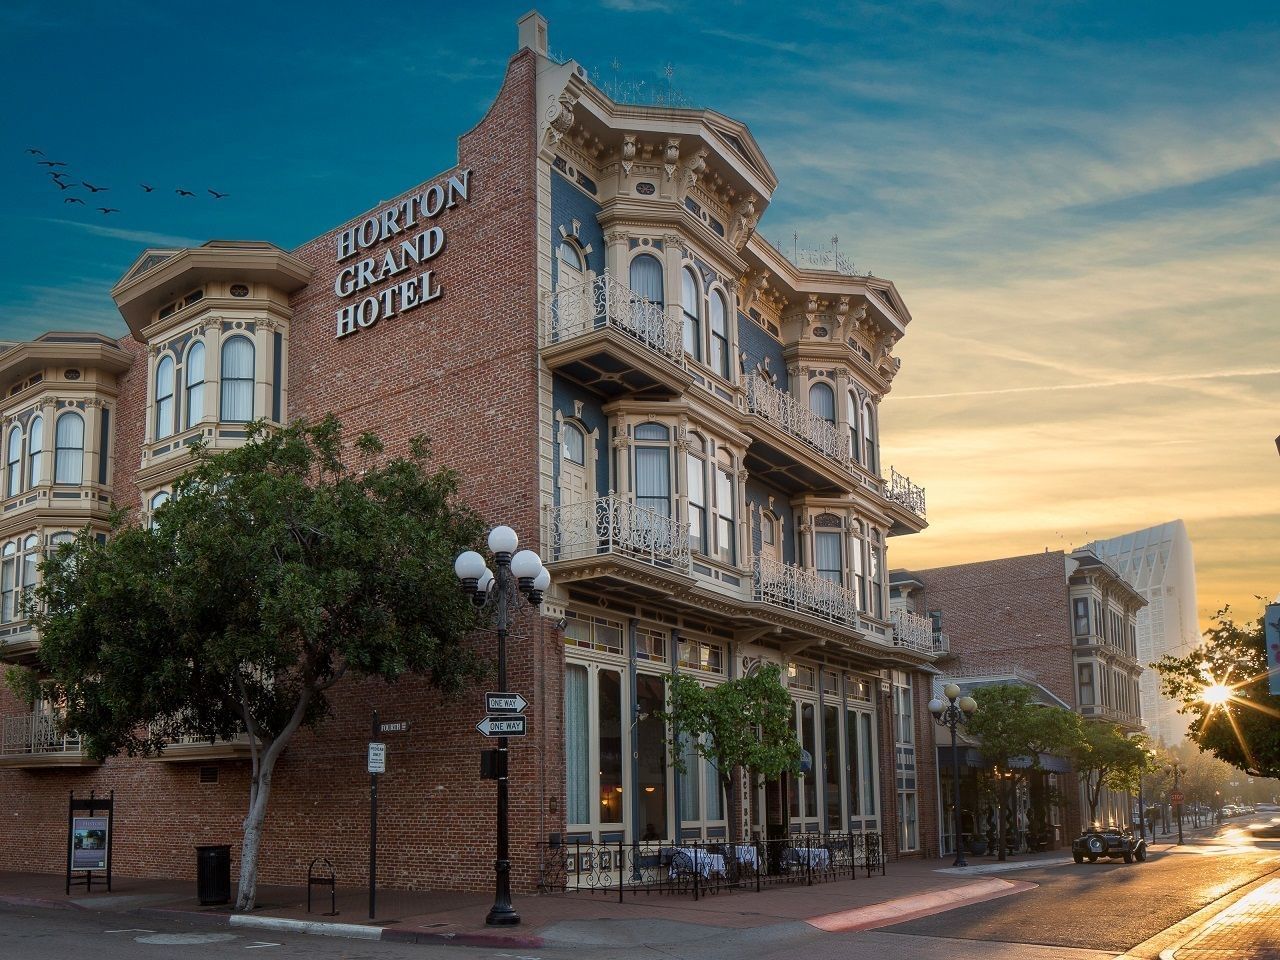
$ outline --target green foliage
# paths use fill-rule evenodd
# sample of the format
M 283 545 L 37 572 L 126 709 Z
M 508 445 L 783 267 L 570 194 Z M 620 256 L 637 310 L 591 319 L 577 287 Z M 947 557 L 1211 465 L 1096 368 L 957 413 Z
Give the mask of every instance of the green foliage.
M 981 687 L 972 694 L 979 706 L 968 722 L 969 732 L 980 739 L 982 754 L 988 763 L 1006 772 L 1015 758 L 1027 758 L 1033 767 L 1038 766 L 1040 752 L 1060 753 L 1072 748 L 1079 741 L 1081 720 L 1074 712 L 1059 707 L 1033 704 L 1031 688 L 1022 685 L 1010 684 Z
M 727 785 L 732 769 L 739 766 L 769 780 L 786 771 L 798 772 L 801 750 L 793 726 L 793 703 L 776 665 L 767 665 L 754 673 L 713 687 L 704 687 L 692 677 L 681 675 L 671 681 L 668 694 L 669 709 L 662 717 L 670 725 L 672 754 L 677 767 L 683 771 L 683 750 L 680 744 L 681 735 L 693 738 L 698 753 L 708 759 Z
M 425 675 L 443 689 L 456 689 L 477 667 L 459 644 L 475 618 L 451 573 L 454 556 L 480 538 L 480 521 L 456 503 L 457 479 L 449 470 L 427 471 L 424 447 L 415 443 L 413 455 L 383 459 L 377 438 L 365 435 L 344 451 L 339 423 L 331 417 L 313 425 L 300 423 L 272 432 L 254 424 L 245 446 L 220 453 L 196 448 L 194 467 L 177 482 L 175 497 L 157 510 L 151 529 L 120 523 L 103 543 L 85 532 L 45 561 L 32 613 L 41 638 L 38 671 L 12 678 L 27 696 L 38 691 L 65 705 L 67 726 L 80 732 L 94 756 L 153 751 L 178 734 L 227 739 L 247 728 L 261 745 L 321 721 L 328 709 L 326 691 L 346 673 L 393 679 L 409 672 Z M 343 453 L 355 455 L 357 467 L 343 463 Z
M 1090 821 L 1096 820 L 1098 804 L 1103 787 L 1118 792 L 1138 792 L 1139 777 L 1154 769 L 1155 765 L 1150 756 L 1148 742 L 1144 736 L 1129 736 L 1120 728 L 1112 724 L 1086 721 L 1082 724 L 1078 741 L 1069 747 L 1074 769 L 1080 776 L 1085 786 L 1090 808 Z
M 1214 614 L 1215 625 L 1206 632 L 1206 642 L 1183 659 L 1167 655 L 1154 665 L 1161 675 L 1163 695 L 1182 702 L 1181 714 L 1191 714 L 1188 735 L 1199 747 L 1233 766 L 1257 776 L 1280 777 L 1280 696 L 1270 695 L 1265 650 L 1265 631 L 1262 617 L 1242 623 L 1234 622 L 1227 607 Z M 1200 698 L 1205 686 L 1213 682 L 1222 682 L 1233 688 L 1233 701 L 1211 707 Z

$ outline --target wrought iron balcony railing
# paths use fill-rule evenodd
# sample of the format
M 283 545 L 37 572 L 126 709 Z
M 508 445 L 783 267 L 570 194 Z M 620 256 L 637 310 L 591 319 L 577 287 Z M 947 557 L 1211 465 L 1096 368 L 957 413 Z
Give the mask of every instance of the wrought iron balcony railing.
M 562 344 L 589 333 L 609 328 L 620 330 L 648 348 L 681 367 L 685 365 L 682 328 L 679 322 L 667 316 L 661 306 L 642 297 L 611 275 L 603 274 L 583 284 L 555 291 L 547 297 L 543 346 Z
M 900 504 L 922 519 L 926 518 L 926 501 L 924 488 L 914 484 L 906 475 L 899 473 L 891 465 L 889 478 L 886 484 L 885 493 L 886 498 Z
M 0 756 L 6 757 L 51 754 L 79 754 L 83 748 L 80 736 L 76 733 L 59 731 L 61 717 L 46 713 L 29 713 L 20 715 L 3 717 L 3 733 L 0 737 Z
M 807 406 L 789 393 L 773 386 L 759 376 L 752 375 L 746 378 L 746 403 L 748 412 L 757 415 L 849 470 L 848 442 L 834 424 L 813 413 Z
M 814 570 L 780 562 L 756 555 L 753 559 L 754 600 L 779 606 L 816 617 L 828 622 L 845 625 L 857 629 L 860 625 L 856 594 L 840 584 L 822 577 Z
M 684 525 L 660 512 L 640 506 L 620 496 L 610 496 L 557 507 L 552 511 L 550 524 L 551 558 L 556 561 L 611 554 L 622 554 L 654 565 L 688 570 L 690 562 L 690 548 L 687 530 Z
M 905 610 L 895 610 L 892 615 L 893 629 L 893 646 L 907 648 L 919 653 L 937 656 L 940 652 L 935 645 L 935 633 L 932 620 L 928 617 L 918 615 Z

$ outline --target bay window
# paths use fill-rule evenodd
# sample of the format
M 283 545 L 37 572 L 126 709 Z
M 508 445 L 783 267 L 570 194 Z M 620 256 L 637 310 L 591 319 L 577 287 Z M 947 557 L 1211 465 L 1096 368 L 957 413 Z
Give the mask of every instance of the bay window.
M 657 258 L 649 254 L 640 254 L 632 259 L 629 268 L 629 285 L 632 292 L 659 307 L 664 307 L 664 290 L 662 265 Z
M 204 416 L 203 403 L 205 376 L 205 348 L 203 342 L 197 340 L 188 349 L 185 362 L 184 379 L 185 386 L 184 407 L 184 427 L 188 429 L 200 422 Z
M 14 425 L 8 433 L 6 448 L 6 498 L 15 496 L 22 490 L 22 473 L 21 469 L 23 436 L 21 426 Z
M 55 484 L 78 485 L 83 482 L 84 445 L 85 426 L 83 417 L 79 413 L 69 412 L 59 416 L 55 425 Z
M 247 336 L 235 335 L 224 341 L 221 351 L 221 377 L 220 420 L 227 423 L 252 421 L 254 417 L 255 348 L 253 343 Z
M 689 449 L 686 455 L 686 470 L 688 487 L 689 537 L 691 550 L 704 554 L 708 553 L 707 533 L 707 495 L 705 443 L 697 433 L 689 433 Z
M 824 382 L 817 382 L 809 389 L 809 409 L 818 417 L 831 423 L 835 423 L 835 402 L 834 393 L 830 385 Z
M 41 483 L 42 452 L 43 442 L 43 418 L 39 416 L 33 418 L 29 427 L 27 457 L 27 487 L 33 487 Z
M 815 531 L 814 536 L 815 569 L 819 577 L 839 585 L 843 585 L 842 534 L 838 531 Z
M 671 517 L 671 499 L 669 431 L 666 426 L 656 423 L 645 423 L 635 427 L 635 479 L 636 501 L 638 506 L 654 511 L 664 517 Z
M 736 563 L 737 558 L 736 543 L 736 479 L 732 456 L 727 450 L 720 449 L 717 459 L 716 482 L 717 536 L 717 551 L 720 559 L 731 564 Z

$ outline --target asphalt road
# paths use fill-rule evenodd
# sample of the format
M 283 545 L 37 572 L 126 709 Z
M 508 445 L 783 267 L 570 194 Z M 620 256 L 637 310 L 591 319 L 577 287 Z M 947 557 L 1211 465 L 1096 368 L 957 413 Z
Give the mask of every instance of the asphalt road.
M 1038 884 L 1036 890 L 884 928 L 885 933 L 979 941 L 1037 944 L 1123 952 L 1148 939 L 1233 890 L 1280 869 L 1280 841 L 1256 842 L 1241 827 L 1229 825 L 1217 839 L 1192 842 L 1152 856 L 1144 864 L 1107 861 L 1018 871 L 1004 876 Z

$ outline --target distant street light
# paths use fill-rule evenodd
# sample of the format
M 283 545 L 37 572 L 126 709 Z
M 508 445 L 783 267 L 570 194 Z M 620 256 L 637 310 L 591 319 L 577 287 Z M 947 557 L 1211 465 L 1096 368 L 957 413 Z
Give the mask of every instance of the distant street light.
M 946 701 L 936 697 L 929 702 L 929 709 L 935 722 L 951 731 L 954 798 L 954 831 L 956 854 L 953 866 L 960 867 L 968 866 L 963 844 L 961 814 L 960 768 L 957 741 L 957 727 L 965 724 L 977 707 L 976 701 L 968 696 L 960 696 L 961 688 L 954 683 L 949 683 L 942 688 Z

